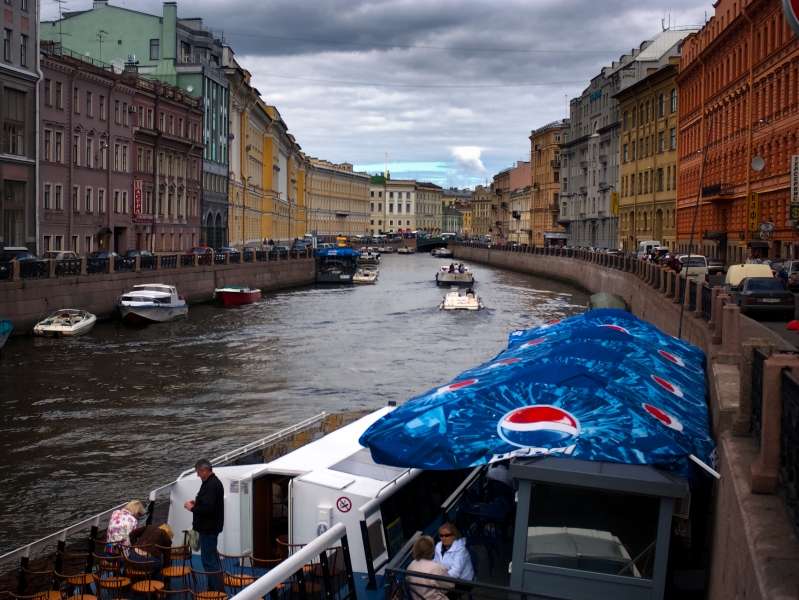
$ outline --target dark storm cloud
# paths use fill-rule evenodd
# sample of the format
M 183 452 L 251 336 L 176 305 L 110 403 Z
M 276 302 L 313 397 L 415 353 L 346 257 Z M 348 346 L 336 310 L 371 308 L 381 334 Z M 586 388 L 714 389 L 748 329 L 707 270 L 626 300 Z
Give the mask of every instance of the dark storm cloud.
M 305 151 L 313 156 L 365 165 L 380 164 L 388 151 L 391 162 L 441 165 L 439 183 L 468 184 L 468 169 L 476 182 L 529 155 L 529 131 L 566 115 L 566 97 L 577 96 L 601 68 L 660 31 L 661 19 L 670 12 L 672 25 L 699 24 L 712 5 L 689 0 L 673 0 L 669 8 L 647 0 L 634 4 L 618 0 L 527 0 L 523 1 L 415 0 L 328 0 L 322 1 L 178 0 L 179 17 L 202 17 L 209 27 L 220 29 L 268 103 L 276 105 Z M 125 7 L 160 15 L 163 4 L 152 0 L 127 1 Z M 89 0 L 72 0 L 70 10 L 90 8 Z M 53 18 L 53 5 L 43 5 L 44 18 Z M 533 83 L 558 85 L 519 86 Z

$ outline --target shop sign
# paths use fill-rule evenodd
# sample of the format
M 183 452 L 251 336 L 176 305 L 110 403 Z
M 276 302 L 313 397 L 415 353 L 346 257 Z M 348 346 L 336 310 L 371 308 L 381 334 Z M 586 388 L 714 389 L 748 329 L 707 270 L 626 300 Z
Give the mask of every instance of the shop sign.
M 747 212 L 748 231 L 753 232 L 758 231 L 759 221 L 759 198 L 756 192 L 749 193 Z
M 143 212 L 142 203 L 142 180 L 138 179 L 134 179 L 133 207 L 133 214 L 138 215 Z
M 789 220 L 799 222 L 799 203 L 791 203 L 789 210 Z
M 612 208 L 612 214 L 614 215 L 618 215 L 619 213 L 619 197 L 618 192 L 612 192 L 611 196 Z
M 596 100 L 601 97 L 602 92 L 601 88 L 589 94 L 589 100 L 592 101 Z
M 791 155 L 791 203 L 799 203 L 799 155 Z

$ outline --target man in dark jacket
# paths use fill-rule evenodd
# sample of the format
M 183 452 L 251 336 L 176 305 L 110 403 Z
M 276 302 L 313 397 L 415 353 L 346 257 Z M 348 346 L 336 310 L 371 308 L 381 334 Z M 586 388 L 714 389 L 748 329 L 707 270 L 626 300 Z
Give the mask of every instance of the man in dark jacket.
M 199 533 L 202 568 L 207 572 L 221 570 L 217 554 L 217 542 L 219 533 L 223 530 L 224 520 L 224 488 L 221 482 L 213 472 L 211 463 L 205 459 L 200 459 L 195 466 L 195 470 L 202 483 L 195 500 L 184 503 L 184 508 L 193 512 L 193 521 L 192 528 Z M 223 591 L 218 577 L 209 578 L 209 591 Z

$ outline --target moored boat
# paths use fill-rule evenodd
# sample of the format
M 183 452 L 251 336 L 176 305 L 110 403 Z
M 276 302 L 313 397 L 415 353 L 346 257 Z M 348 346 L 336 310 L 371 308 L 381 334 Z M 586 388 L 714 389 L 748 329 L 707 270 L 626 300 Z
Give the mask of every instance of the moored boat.
M 353 277 L 353 283 L 360 284 L 375 284 L 379 275 L 379 270 L 375 267 L 364 267 L 359 269 Z
M 470 287 L 464 291 L 460 290 L 457 286 L 453 286 L 450 292 L 446 294 L 439 306 L 439 310 L 468 310 L 473 311 L 485 308 L 482 301 Z
M 361 256 L 355 260 L 358 265 L 378 265 L 380 261 L 380 255 L 375 250 L 371 248 L 361 252 Z
M 437 285 L 472 285 L 475 281 L 473 275 L 468 267 L 461 263 L 457 265 L 453 264 L 448 266 L 442 266 L 435 276 Z
M 406 255 L 416 253 L 415 249 L 411 247 L 403 246 L 398 249 L 396 253 Z
M 261 298 L 261 289 L 254 289 L 244 286 L 223 286 L 225 287 L 216 288 L 214 294 L 219 301 L 220 305 L 237 305 L 254 303 Z
M 13 322 L 9 319 L 0 319 L 0 348 L 2 348 L 6 342 L 13 328 Z
M 131 291 L 119 297 L 117 305 L 124 322 L 128 324 L 140 324 L 170 322 L 186 316 L 188 311 L 188 307 L 183 297 L 179 297 L 175 287 L 165 284 L 154 283 L 150 284 L 135 285 Z
M 445 247 L 439 247 L 441 248 L 436 248 L 431 251 L 431 256 L 439 258 L 453 258 L 454 255 L 452 251 Z
M 89 332 L 93 328 L 96 323 L 97 319 L 95 315 L 82 310 L 74 309 L 62 309 L 53 313 L 34 327 L 33 333 L 38 336 L 59 337 L 63 336 L 72 337 L 82 335 Z

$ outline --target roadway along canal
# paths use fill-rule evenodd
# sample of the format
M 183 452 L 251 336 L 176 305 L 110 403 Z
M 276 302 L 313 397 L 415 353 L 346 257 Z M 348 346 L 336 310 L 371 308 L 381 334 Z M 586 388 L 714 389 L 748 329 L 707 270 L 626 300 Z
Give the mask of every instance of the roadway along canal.
M 392 400 L 400 403 L 433 387 L 446 384 L 461 371 L 492 358 L 506 346 L 509 332 L 585 311 L 587 295 L 564 284 L 475 265 L 476 289 L 487 309 L 471 313 L 438 311 L 438 305 L 446 290 L 435 286 L 434 273 L 446 261 L 421 254 L 384 256 L 378 285 L 345 288 L 307 287 L 265 295 L 261 302 L 243 308 L 223 309 L 211 304 L 192 306 L 185 321 L 133 330 L 117 322 L 101 322 L 86 336 L 72 340 L 12 338 L 0 352 L 0 431 L 2 498 L 0 505 L 0 554 L 83 518 L 135 497 L 145 502 L 147 491 L 171 480 L 201 457 L 218 455 L 317 413 L 380 407 Z

